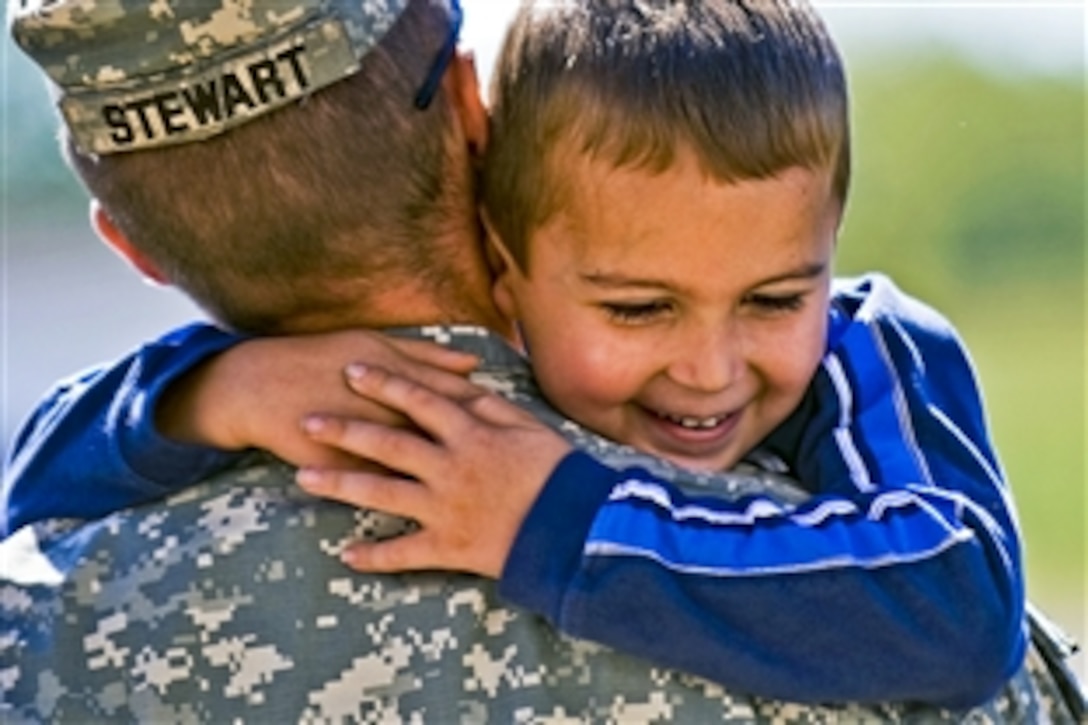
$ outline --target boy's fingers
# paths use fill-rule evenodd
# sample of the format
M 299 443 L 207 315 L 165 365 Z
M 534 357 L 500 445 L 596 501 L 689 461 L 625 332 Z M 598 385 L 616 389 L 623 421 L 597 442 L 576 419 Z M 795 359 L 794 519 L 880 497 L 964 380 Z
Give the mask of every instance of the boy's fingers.
M 305 418 L 302 424 L 304 432 L 317 442 L 337 447 L 350 454 L 417 478 L 425 478 L 427 473 L 441 466 L 440 451 L 434 444 L 415 432 L 362 421 L 348 420 L 333 416 L 316 415 Z
M 427 519 L 428 499 L 426 490 L 417 483 L 403 479 L 378 474 L 305 468 L 296 472 L 296 480 L 300 487 L 312 495 L 362 508 L 371 509 L 423 522 Z
M 484 393 L 464 402 L 464 408 L 484 421 L 497 425 L 513 426 L 518 425 L 530 425 L 546 428 L 546 426 L 521 408 L 497 394 L 489 392 Z
M 439 394 L 455 400 L 469 400 L 484 394 L 485 390 L 469 381 L 464 375 L 423 363 L 407 363 L 391 373 L 395 374 L 425 387 Z M 354 366 L 348 366 L 345 372 L 350 382 Z
M 458 403 L 410 380 L 381 369 L 352 364 L 347 371 L 348 382 L 355 391 L 380 404 L 405 414 L 421 428 L 439 439 L 446 438 L 445 434 L 465 424 L 467 413 Z
M 371 573 L 390 573 L 434 569 L 449 563 L 436 556 L 426 531 L 421 531 L 377 542 L 361 542 L 350 545 L 341 553 L 341 559 L 345 565 L 357 571 Z
M 288 449 L 284 446 L 282 451 L 277 451 L 277 455 L 295 466 L 339 470 L 351 470 L 376 471 L 381 469 L 377 466 L 335 447 L 314 442 L 311 438 L 295 449 Z
M 449 348 L 429 341 L 408 339 L 388 338 L 389 344 L 407 356 L 415 360 L 432 366 L 436 366 L 455 373 L 466 374 L 476 369 L 480 361 L 478 356 Z

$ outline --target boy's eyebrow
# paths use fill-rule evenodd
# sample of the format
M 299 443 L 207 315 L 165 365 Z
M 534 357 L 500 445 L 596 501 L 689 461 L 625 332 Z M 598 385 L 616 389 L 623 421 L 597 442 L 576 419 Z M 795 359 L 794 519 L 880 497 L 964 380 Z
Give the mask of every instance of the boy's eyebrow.
M 583 281 L 596 286 L 608 288 L 627 287 L 646 287 L 670 289 L 674 286 L 664 280 L 632 277 L 620 274 L 599 272 L 581 274 L 580 276 Z
M 581 279 L 585 282 L 597 286 L 606 288 L 633 287 L 640 287 L 672 290 L 677 286 L 662 279 L 632 277 L 616 273 L 598 272 L 580 274 Z M 760 281 L 756 286 L 762 286 L 790 280 L 805 279 L 812 279 L 822 276 L 828 268 L 827 262 L 813 262 Z
M 822 276 L 828 268 L 827 262 L 814 262 L 812 263 L 804 264 L 795 269 L 759 282 L 759 286 L 785 281 L 800 279 L 813 279 Z

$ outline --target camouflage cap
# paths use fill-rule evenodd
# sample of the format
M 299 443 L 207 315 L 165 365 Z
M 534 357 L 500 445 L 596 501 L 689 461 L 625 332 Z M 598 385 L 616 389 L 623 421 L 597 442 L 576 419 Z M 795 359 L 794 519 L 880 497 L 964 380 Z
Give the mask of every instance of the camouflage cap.
M 44 69 L 60 91 L 59 107 L 77 145 L 86 152 L 106 154 L 200 140 L 214 135 L 290 103 L 358 71 L 360 59 L 380 42 L 411 0 L 9 0 L 9 22 L 15 42 Z

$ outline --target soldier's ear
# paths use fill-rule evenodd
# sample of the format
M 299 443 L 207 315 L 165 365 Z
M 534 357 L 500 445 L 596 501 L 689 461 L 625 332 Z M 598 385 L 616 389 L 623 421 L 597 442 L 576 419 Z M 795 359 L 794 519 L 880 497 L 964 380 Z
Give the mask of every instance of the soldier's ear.
M 170 281 L 157 265 L 135 246 L 131 242 L 128 238 L 116 225 L 97 199 L 92 199 L 90 203 L 90 220 L 92 228 L 103 242 L 132 266 L 146 280 L 157 285 L 169 285 Z
M 477 159 L 481 158 L 487 146 L 489 132 L 489 117 L 481 94 L 474 56 L 468 52 L 457 51 L 443 79 L 444 89 L 453 106 L 471 153 Z

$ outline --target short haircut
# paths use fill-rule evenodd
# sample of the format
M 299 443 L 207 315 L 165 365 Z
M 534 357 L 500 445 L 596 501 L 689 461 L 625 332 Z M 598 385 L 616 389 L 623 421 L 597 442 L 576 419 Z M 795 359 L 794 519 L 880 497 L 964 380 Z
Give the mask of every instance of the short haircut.
M 285 320 L 330 309 L 350 297 L 354 300 L 394 278 L 426 279 L 439 273 L 430 246 L 442 231 L 447 211 L 441 205 L 454 175 L 447 162 L 453 111 L 441 91 L 426 111 L 417 110 L 413 102 L 450 30 L 450 8 L 437 0 L 413 0 L 379 45 L 362 59 L 360 71 L 291 105 L 206 141 L 100 157 L 83 153 L 68 140 L 63 144 L 71 164 L 120 230 L 177 285 L 220 322 L 241 331 L 263 333 L 280 332 Z
M 655 173 L 668 169 L 681 145 L 691 148 L 708 175 L 722 182 L 769 178 L 793 166 L 832 170 L 834 194 L 845 204 L 850 174 L 850 157 L 847 86 L 841 58 L 820 18 L 804 0 L 526 0 L 518 11 L 494 71 L 491 90 L 492 128 L 482 179 L 483 203 L 496 230 L 518 264 L 527 269 L 529 236 L 563 206 L 566 188 L 560 150 L 584 154 L 619 167 L 643 168 Z

